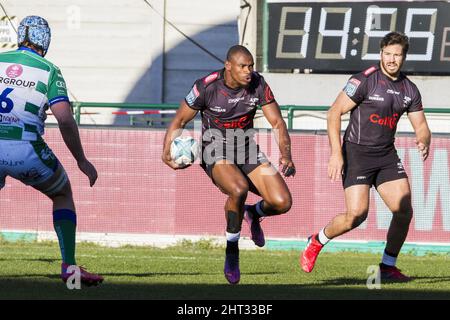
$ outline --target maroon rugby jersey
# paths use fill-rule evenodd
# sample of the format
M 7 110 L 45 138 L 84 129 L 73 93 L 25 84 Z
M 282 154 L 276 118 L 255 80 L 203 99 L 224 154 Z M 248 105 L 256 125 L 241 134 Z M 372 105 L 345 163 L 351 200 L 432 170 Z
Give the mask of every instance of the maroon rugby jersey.
M 201 111 L 202 121 L 202 129 L 203 133 L 210 129 L 216 129 L 220 131 L 226 144 L 226 130 L 231 129 L 235 130 L 240 128 L 244 131 L 253 128 L 253 120 L 258 106 L 263 106 L 275 101 L 272 91 L 261 75 L 256 72 L 252 72 L 252 79 L 248 87 L 233 89 L 226 86 L 224 76 L 224 69 L 210 73 L 206 77 L 196 80 L 191 90 L 185 98 L 187 105 L 192 109 Z
M 350 121 L 344 136 L 344 141 L 368 146 L 385 147 L 392 145 L 394 143 L 397 124 L 399 119 L 404 112 L 413 112 L 423 110 L 420 93 L 415 84 L 408 79 L 403 73 L 400 73 L 398 79 L 394 81 L 385 75 L 378 65 L 370 67 L 366 70 L 351 77 L 347 83 L 343 90 L 357 105 L 351 112 Z

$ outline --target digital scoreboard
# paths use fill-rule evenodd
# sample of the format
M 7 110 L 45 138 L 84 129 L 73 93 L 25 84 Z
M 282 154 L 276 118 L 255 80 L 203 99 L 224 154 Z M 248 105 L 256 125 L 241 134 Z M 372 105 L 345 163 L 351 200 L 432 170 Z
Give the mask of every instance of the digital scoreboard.
M 380 57 L 379 43 L 383 36 L 391 31 L 401 31 L 409 37 L 410 46 L 406 61 L 402 70 L 409 74 L 450 75 L 450 1 L 420 1 L 330 2 L 306 2 L 266 0 L 263 24 L 265 35 L 263 61 L 265 72 L 356 73 L 376 63 Z

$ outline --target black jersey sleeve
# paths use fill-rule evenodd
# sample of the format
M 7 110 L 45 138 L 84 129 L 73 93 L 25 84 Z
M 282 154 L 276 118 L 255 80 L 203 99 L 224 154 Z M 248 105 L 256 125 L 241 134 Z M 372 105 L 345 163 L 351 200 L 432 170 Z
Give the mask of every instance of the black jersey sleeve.
M 356 104 L 360 104 L 365 98 L 367 94 L 368 91 L 367 86 L 368 80 L 367 82 L 367 77 L 365 76 L 361 73 L 351 76 L 347 82 L 347 83 L 343 89 L 343 90 L 351 100 L 353 100 Z
M 408 99 L 409 99 L 406 95 L 404 99 L 405 99 L 404 103 L 408 105 L 409 105 L 407 109 L 407 113 L 419 111 L 422 111 L 423 109 L 422 100 L 421 95 L 419 91 L 415 85 L 413 85 L 413 96 L 409 102 Z
M 262 108 L 265 105 L 272 103 L 276 101 L 273 93 L 270 87 L 262 76 L 258 74 L 255 76 L 259 77 L 258 82 L 257 92 L 259 100 L 259 104 Z
M 185 98 L 185 101 L 190 108 L 201 111 L 205 108 L 205 87 L 202 80 L 198 79 L 193 85 L 191 89 Z

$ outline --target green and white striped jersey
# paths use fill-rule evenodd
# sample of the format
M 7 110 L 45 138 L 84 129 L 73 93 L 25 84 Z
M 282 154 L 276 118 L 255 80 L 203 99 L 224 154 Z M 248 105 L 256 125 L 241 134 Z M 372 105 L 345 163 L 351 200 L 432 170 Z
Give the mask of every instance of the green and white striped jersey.
M 30 49 L 22 46 L 19 50 L 2 53 L 0 53 L 0 139 L 6 139 L 36 141 L 39 135 L 44 135 L 44 122 L 46 118 L 46 110 L 52 105 L 61 101 L 69 101 L 65 82 L 59 68 Z

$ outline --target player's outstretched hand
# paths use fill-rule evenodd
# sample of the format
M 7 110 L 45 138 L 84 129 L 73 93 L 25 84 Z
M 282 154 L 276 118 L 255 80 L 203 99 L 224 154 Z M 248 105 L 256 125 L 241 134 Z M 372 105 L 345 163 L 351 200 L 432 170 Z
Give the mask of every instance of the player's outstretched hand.
M 296 172 L 296 169 L 294 164 L 292 160 L 290 159 L 281 157 L 280 160 L 281 171 L 285 177 L 294 176 L 295 176 Z
M 421 153 L 422 159 L 424 161 L 428 158 L 429 152 L 429 146 L 423 143 L 418 141 L 419 140 L 415 140 L 415 142 L 420 153 Z
M 85 159 L 85 160 L 78 162 L 78 166 L 81 171 L 89 178 L 90 186 L 92 187 L 95 183 L 98 177 L 97 171 L 92 163 Z
M 175 170 L 180 169 L 184 169 L 192 165 L 193 164 L 186 164 L 180 165 L 174 162 L 171 157 L 170 154 L 163 154 L 162 157 L 162 161 L 171 168 Z

